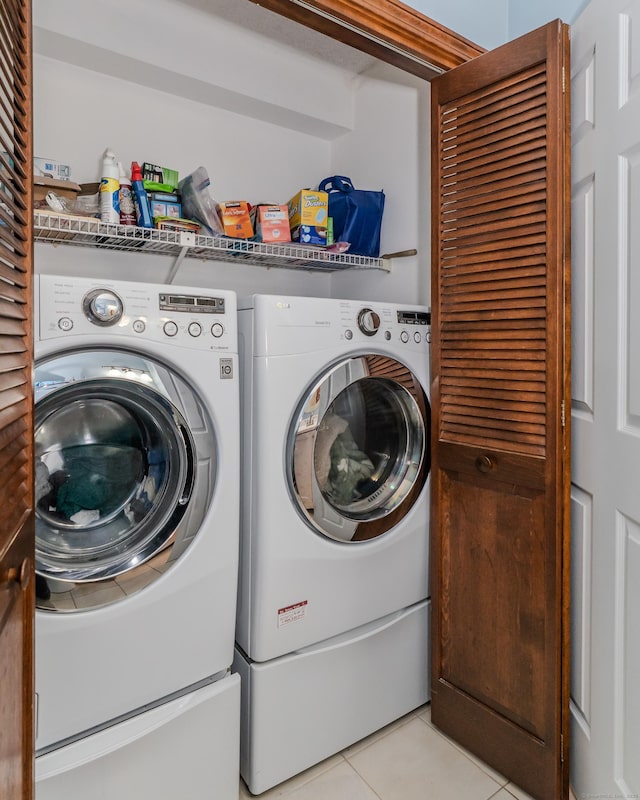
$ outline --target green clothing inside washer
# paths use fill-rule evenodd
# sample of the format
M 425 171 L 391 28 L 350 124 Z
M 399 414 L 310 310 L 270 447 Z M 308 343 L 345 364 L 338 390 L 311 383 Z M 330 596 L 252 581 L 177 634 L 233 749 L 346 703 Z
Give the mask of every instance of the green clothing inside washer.
M 121 507 L 133 496 L 139 483 L 143 476 L 145 461 L 143 453 L 140 449 L 127 445 L 104 445 L 93 444 L 68 447 L 63 450 L 64 465 L 63 469 L 68 479 L 58 488 L 56 500 L 57 511 L 69 519 L 78 512 L 84 509 L 99 511 L 101 517 L 109 514 Z

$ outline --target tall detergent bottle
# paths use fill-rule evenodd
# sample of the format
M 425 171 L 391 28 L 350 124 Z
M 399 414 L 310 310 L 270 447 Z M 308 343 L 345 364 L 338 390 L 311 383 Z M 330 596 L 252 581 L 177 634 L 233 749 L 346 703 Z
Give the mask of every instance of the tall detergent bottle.
M 132 184 L 131 180 L 125 171 L 121 163 L 118 161 L 119 175 L 119 194 L 120 216 L 120 223 L 124 225 L 136 225 L 136 218 L 134 201 L 132 189 Z
M 120 216 L 119 189 L 120 189 L 119 178 L 120 173 L 118 163 L 113 152 L 108 148 L 104 154 L 102 164 L 102 174 L 99 193 L 100 207 L 100 218 L 102 222 L 111 223 L 120 223 Z

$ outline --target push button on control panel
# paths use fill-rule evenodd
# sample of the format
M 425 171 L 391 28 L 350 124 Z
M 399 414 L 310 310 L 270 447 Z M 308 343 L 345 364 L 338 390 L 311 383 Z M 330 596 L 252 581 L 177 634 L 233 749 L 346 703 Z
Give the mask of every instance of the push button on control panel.
M 178 328 L 177 324 L 173 321 L 168 321 L 164 323 L 163 330 L 166 335 L 172 337 L 176 336 L 178 332 Z
M 193 337 L 197 337 L 201 335 L 202 329 L 199 323 L 195 322 L 191 322 L 188 327 L 188 333 Z
M 73 321 L 68 317 L 61 317 L 58 322 L 58 327 L 63 331 L 70 331 L 73 327 Z
M 407 331 L 403 330 L 400 335 L 400 338 L 403 343 L 407 343 L 409 340 L 409 335 Z
M 135 319 L 132 325 L 133 331 L 137 333 L 143 333 L 146 328 L 145 322 L 140 319 Z
M 223 335 L 224 331 L 224 327 L 221 323 L 217 322 L 211 326 L 211 333 L 215 338 L 219 338 Z

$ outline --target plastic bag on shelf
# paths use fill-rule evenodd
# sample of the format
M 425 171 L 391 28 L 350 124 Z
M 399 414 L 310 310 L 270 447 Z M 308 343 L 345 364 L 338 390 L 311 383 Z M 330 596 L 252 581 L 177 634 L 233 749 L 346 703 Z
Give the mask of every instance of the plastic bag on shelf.
M 76 216 L 94 218 L 99 216 L 99 195 L 81 195 L 73 199 L 63 197 L 50 190 L 42 201 L 34 201 L 34 209 L 39 210 Z
M 180 181 L 178 187 L 182 201 L 182 213 L 184 218 L 196 220 L 211 234 L 215 236 L 223 235 L 224 230 L 216 208 L 217 204 L 209 189 L 210 181 L 207 171 L 204 167 L 199 167 Z

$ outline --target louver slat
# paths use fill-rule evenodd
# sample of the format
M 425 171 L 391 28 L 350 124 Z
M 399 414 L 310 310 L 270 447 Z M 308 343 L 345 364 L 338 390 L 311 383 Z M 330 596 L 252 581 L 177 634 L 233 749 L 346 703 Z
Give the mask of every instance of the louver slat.
M 440 222 L 440 347 L 440 439 L 445 442 L 496 448 L 508 447 L 514 452 L 539 456 L 545 454 L 545 404 L 546 226 L 546 196 L 544 173 L 546 158 L 546 118 L 545 71 L 538 65 L 513 81 L 496 84 L 441 109 L 441 139 L 445 150 L 440 175 L 441 197 Z
M 0 4 L 0 673 L 3 677 L 3 698 L 0 707 L 0 796 L 28 800 L 33 797 L 34 672 L 33 667 L 34 599 L 34 552 L 33 477 L 31 276 L 33 268 L 32 137 L 32 24 L 30 0 L 3 0 Z

